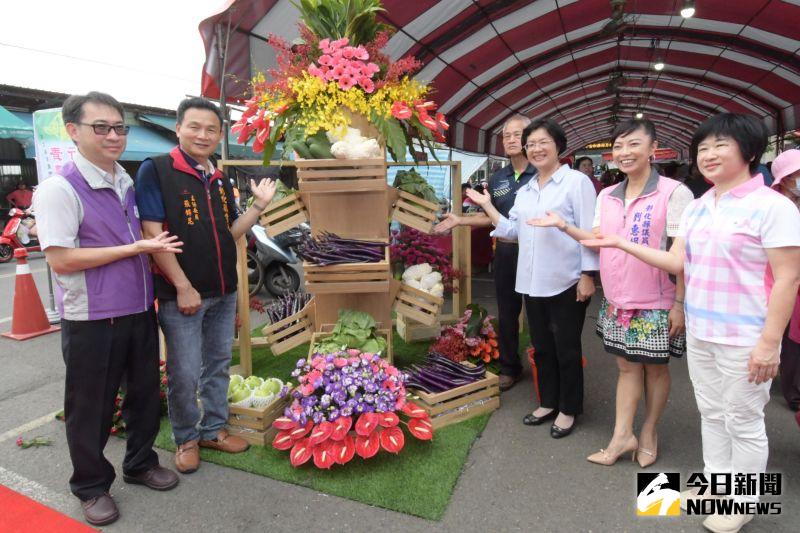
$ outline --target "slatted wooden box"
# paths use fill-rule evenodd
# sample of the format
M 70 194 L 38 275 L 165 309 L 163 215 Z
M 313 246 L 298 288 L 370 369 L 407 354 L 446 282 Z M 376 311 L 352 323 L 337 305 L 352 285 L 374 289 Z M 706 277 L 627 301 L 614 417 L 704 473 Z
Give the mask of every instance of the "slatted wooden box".
M 276 356 L 284 353 L 293 348 L 309 341 L 314 331 L 315 303 L 313 297 L 302 310 L 276 323 L 267 325 L 262 329 L 262 333 L 266 338 L 272 352 Z
M 309 218 L 305 206 L 297 193 L 293 193 L 276 202 L 270 203 L 260 216 L 259 223 L 264 226 L 266 231 L 269 236 L 274 237 L 305 222 L 308 222 Z
M 429 413 L 434 430 L 497 410 L 500 405 L 499 377 L 488 370 L 484 379 L 443 392 L 430 394 L 412 388 L 412 394 L 420 398 L 412 401 Z M 469 363 L 461 363 L 470 366 L 474 366 Z
M 442 326 L 438 320 L 435 324 L 428 326 L 422 325 L 415 321 L 406 318 L 402 315 L 397 315 L 395 324 L 398 335 L 406 342 L 417 342 L 427 340 L 431 340 L 437 338 L 440 334 Z
M 425 200 L 402 190 L 397 190 L 398 198 L 391 215 L 392 220 L 413 228 L 427 234 L 432 233 L 433 228 L 437 221 L 437 214 L 440 209 L 439 204 Z
M 401 283 L 393 304 L 393 308 L 397 315 L 416 321 L 427 326 L 433 326 L 438 323 L 444 299 L 415 288 L 403 283 Z
M 296 160 L 299 189 L 302 193 L 332 193 L 362 191 L 383 191 L 387 190 L 386 165 L 385 159 L 320 159 Z
M 285 398 L 278 398 L 268 405 L 261 408 L 248 408 L 229 405 L 228 429 L 230 433 L 241 437 L 251 444 L 261 446 L 269 445 L 277 433 L 276 429 L 272 428 L 272 423 L 283 414 L 285 409 L 290 404 L 291 398 L 288 394 Z
M 387 245 L 384 259 L 378 262 L 368 263 L 350 263 L 324 266 L 303 262 L 306 292 L 317 294 L 346 293 L 388 293 L 391 278 L 389 250 Z

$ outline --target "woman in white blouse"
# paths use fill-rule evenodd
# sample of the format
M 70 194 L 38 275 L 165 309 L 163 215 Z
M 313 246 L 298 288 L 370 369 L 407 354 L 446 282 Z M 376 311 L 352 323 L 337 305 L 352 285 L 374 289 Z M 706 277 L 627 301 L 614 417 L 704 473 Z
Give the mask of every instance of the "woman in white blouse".
M 523 131 L 527 158 L 538 171 L 538 179 L 533 179 L 519 190 L 508 218 L 502 217 L 492 205 L 489 194 L 466 191 L 470 199 L 481 206 L 496 227 L 491 236 L 519 241 L 516 290 L 525 296 L 525 305 L 538 375 L 540 406 L 522 420 L 527 425 L 539 425 L 548 420 L 555 419 L 549 432 L 554 439 L 569 435 L 575 426 L 575 417 L 583 411 L 583 382 L 581 334 L 587 305 L 595 290 L 594 274 L 599 268 L 597 253 L 581 246 L 571 238 L 556 228 L 534 227 L 525 223 L 528 219 L 544 217 L 547 211 L 557 211 L 571 224 L 589 231 L 592 227 L 596 198 L 595 190 L 587 175 L 559 163 L 559 154 L 566 149 L 566 136 L 562 128 L 552 120 L 537 120 Z

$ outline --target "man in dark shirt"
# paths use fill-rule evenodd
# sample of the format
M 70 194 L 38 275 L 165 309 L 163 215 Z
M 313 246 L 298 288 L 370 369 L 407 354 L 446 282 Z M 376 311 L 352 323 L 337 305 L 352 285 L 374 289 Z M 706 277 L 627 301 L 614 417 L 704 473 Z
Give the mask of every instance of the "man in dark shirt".
M 518 320 L 522 307 L 522 295 L 515 291 L 518 246 L 516 242 L 497 239 L 493 268 L 498 309 L 500 365 L 500 390 L 508 390 L 521 378 L 522 370 L 519 354 L 519 324 Z M 531 120 L 521 115 L 513 115 L 503 126 L 503 146 L 506 154 L 512 163 L 496 172 L 489 178 L 488 187 L 493 206 L 506 218 L 514 204 L 517 190 L 537 175 L 535 168 L 528 162 L 523 147 L 522 132 Z M 491 226 L 491 220 L 484 214 L 462 217 L 449 213 L 435 228 L 436 233 L 444 233 L 457 226 Z
M 186 474 L 196 471 L 200 465 L 199 446 L 236 454 L 247 449 L 248 443 L 240 437 L 229 434 L 225 428 L 228 415 L 227 393 L 236 307 L 236 241 L 254 224 L 274 195 L 275 183 L 264 179 L 257 186 L 252 179 L 250 185 L 255 201 L 245 213 L 237 215 L 231 184 L 215 166 L 211 158 L 222 136 L 222 115 L 214 104 L 202 98 L 188 98 L 178 107 L 176 131 L 180 144 L 169 153 L 144 161 L 137 175 L 136 199 L 145 235 L 158 235 L 166 227 L 183 241 L 183 255 L 154 258 L 157 271 L 154 280 L 159 306 L 158 315 L 167 346 L 168 410 L 176 445 L 175 465 L 179 472 Z

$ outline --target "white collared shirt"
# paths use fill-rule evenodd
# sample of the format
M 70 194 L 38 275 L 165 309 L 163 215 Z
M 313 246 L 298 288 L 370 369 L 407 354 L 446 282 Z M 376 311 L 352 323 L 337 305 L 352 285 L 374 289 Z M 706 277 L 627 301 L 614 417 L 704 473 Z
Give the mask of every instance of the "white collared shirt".
M 527 219 L 545 217 L 546 210 L 556 212 L 569 224 L 591 231 L 595 208 L 596 196 L 594 187 L 586 175 L 563 164 L 540 190 L 538 180 L 534 179 L 518 190 L 514 204 L 507 218 L 501 217 L 491 236 L 520 242 L 515 292 L 536 297 L 556 296 L 578 282 L 582 271 L 595 271 L 599 269 L 599 261 L 597 253 L 581 245 L 559 229 L 528 226 Z

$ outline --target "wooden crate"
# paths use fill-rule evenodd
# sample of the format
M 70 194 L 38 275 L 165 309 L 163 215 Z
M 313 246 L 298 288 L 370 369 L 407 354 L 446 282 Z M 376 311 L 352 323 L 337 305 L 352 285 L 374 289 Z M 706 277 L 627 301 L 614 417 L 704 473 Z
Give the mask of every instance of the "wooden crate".
M 358 191 L 386 191 L 387 186 L 386 160 L 376 158 L 374 159 L 300 159 L 295 161 L 297 172 L 299 189 L 301 193 L 348 193 Z
M 388 292 L 391 278 L 389 249 L 388 245 L 385 249 L 385 256 L 382 261 L 371 263 L 350 263 L 325 266 L 321 266 L 306 262 L 303 263 L 305 279 L 305 288 L 307 292 L 316 294 L 343 293 L 375 293 Z
M 413 228 L 427 234 L 432 233 L 433 228 L 437 221 L 437 213 L 441 209 L 438 203 L 434 203 L 423 199 L 402 190 L 397 190 L 398 199 L 394 206 L 391 217 L 395 221 L 399 223 Z
M 415 342 L 434 339 L 438 337 L 441 331 L 442 325 L 438 320 L 435 324 L 428 326 L 422 325 L 416 322 L 407 320 L 403 315 L 398 315 L 396 321 L 396 329 L 401 338 L 407 342 Z
M 263 408 L 248 408 L 229 405 L 228 429 L 231 434 L 239 436 L 247 440 L 250 444 L 262 446 L 269 445 L 278 431 L 272 427 L 272 423 L 283 414 L 285 409 L 291 403 L 291 398 L 288 394 L 285 398 L 279 398 Z
M 387 341 L 386 353 L 382 354 L 382 359 L 384 359 L 391 364 L 393 364 L 393 354 L 392 331 L 387 329 L 379 329 L 377 331 L 378 335 L 384 337 Z M 330 329 L 332 329 L 332 325 L 326 325 L 325 327 L 326 331 L 317 332 L 313 334 L 309 346 L 308 360 L 314 355 L 313 350 L 314 345 L 320 341 L 320 340 L 330 336 Z
M 402 282 L 394 300 L 393 308 L 397 315 L 416 321 L 427 326 L 433 326 L 438 323 L 444 299 L 415 288 L 403 283 Z
M 368 313 L 378 324 L 391 324 L 392 318 L 392 305 L 393 299 L 389 290 L 384 292 L 360 293 L 318 293 L 314 295 L 315 307 L 315 331 L 321 331 L 320 325 L 334 323 L 339 319 L 339 310 L 346 309 Z
M 270 203 L 260 216 L 259 223 L 264 226 L 266 231 L 269 236 L 274 237 L 309 220 L 305 206 L 297 193 L 293 193 L 276 202 Z
M 442 392 L 430 394 L 412 388 L 412 394 L 420 398 L 412 401 L 428 412 L 434 429 L 438 429 L 456 423 L 496 410 L 500 405 L 499 377 L 487 370 L 485 379 Z M 470 366 L 474 366 L 469 363 L 461 363 Z
M 276 323 L 267 325 L 262 329 L 262 333 L 266 338 L 272 352 L 276 356 L 284 353 L 293 348 L 309 341 L 314 331 L 314 326 L 315 306 L 313 297 L 302 310 Z

